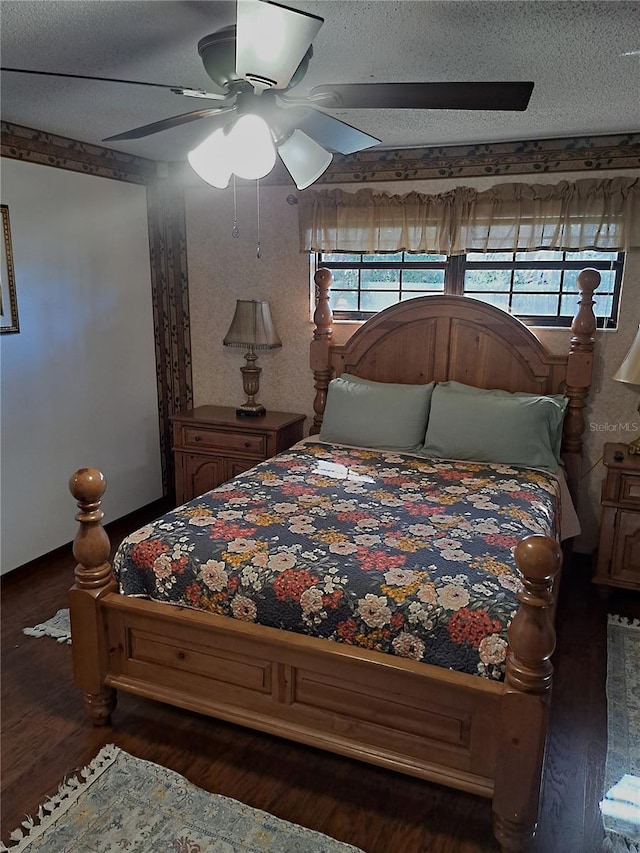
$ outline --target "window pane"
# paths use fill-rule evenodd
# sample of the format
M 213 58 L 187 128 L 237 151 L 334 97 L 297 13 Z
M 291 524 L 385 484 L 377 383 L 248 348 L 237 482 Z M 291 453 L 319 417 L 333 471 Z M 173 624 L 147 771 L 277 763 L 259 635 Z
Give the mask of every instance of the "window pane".
M 511 276 L 512 274 L 510 270 L 466 270 L 464 278 L 464 292 L 483 291 L 509 291 L 511 284 Z
M 398 302 L 398 293 L 367 292 L 362 294 L 361 301 L 361 310 L 371 312 L 377 312 L 385 308 Z
M 332 289 L 358 289 L 358 269 L 333 269 L 332 272 L 333 282 Z
M 447 255 L 413 253 L 405 253 L 405 261 L 408 263 L 444 263 L 447 259 Z
M 508 294 L 488 293 L 480 296 L 473 294 L 471 295 L 475 298 L 481 298 L 482 301 L 496 306 L 505 310 L 505 311 L 509 311 L 509 298 Z
M 442 291 L 444 288 L 444 270 L 438 270 L 421 269 L 417 270 L 402 270 L 402 286 L 406 289 L 413 289 L 417 288 L 421 289 L 438 290 Z
M 400 263 L 402 260 L 402 252 L 395 253 L 368 254 L 362 255 L 362 263 L 376 263 L 381 261 L 388 262 L 395 262 Z
M 561 280 L 561 271 L 557 270 L 518 270 L 514 272 L 514 282 L 513 286 L 515 292 L 525 290 L 529 291 L 550 292 L 559 292 Z
M 617 252 L 605 252 L 593 250 L 584 250 L 586 251 L 572 252 L 566 252 L 566 260 L 569 261 L 604 260 L 617 260 L 618 254 Z
M 359 263 L 361 259 L 361 254 L 345 253 L 326 253 L 320 255 L 319 261 L 319 266 L 321 266 L 325 263 Z
M 480 262 L 513 262 L 513 253 L 509 252 L 489 252 L 487 253 L 467 253 L 467 261 Z
M 400 271 L 397 269 L 361 269 L 361 288 L 366 289 L 370 289 L 387 290 L 392 289 L 398 292 L 400 281 Z
M 563 280 L 563 291 L 573 293 L 578 293 L 579 291 L 577 284 L 577 275 L 579 274 L 579 270 L 565 270 Z
M 330 291 L 330 298 L 329 300 L 332 310 L 339 311 L 358 311 L 358 294 L 356 291 L 352 292 L 338 292 Z
M 513 314 L 517 315 L 532 316 L 556 316 L 558 309 L 558 296 L 554 294 L 514 294 L 512 300 L 511 310 Z

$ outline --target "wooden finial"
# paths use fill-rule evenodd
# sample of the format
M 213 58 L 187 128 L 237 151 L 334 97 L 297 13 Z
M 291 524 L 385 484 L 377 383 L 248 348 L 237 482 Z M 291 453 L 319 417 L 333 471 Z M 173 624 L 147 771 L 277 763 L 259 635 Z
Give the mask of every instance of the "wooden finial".
M 539 535 L 532 535 L 519 542 L 514 552 L 517 565 L 523 577 L 523 590 L 517 595 L 521 605 L 512 621 L 509 631 L 509 645 L 511 652 L 507 662 L 505 680 L 507 684 L 527 693 L 542 694 L 550 690 L 552 670 L 550 659 L 555 647 L 555 632 L 550 612 L 553 601 L 552 591 L 555 577 L 560 570 L 562 555 L 559 545 L 550 537 Z
M 571 326 L 573 334 L 571 347 L 581 349 L 585 347 L 593 349 L 593 335 L 596 329 L 596 319 L 592 307 L 595 303 L 593 295 L 601 281 L 601 273 L 597 270 L 590 267 L 581 271 L 577 277 L 577 285 L 580 291 L 579 308 Z
M 97 503 L 98 506 L 107 486 L 107 482 L 104 476 L 98 469 L 92 468 L 81 468 L 73 474 L 69 481 L 69 486 L 71 493 L 81 507 L 87 504 L 93 504 Z
M 331 378 L 331 368 L 329 364 L 329 348 L 331 343 L 333 331 L 332 327 L 333 317 L 329 299 L 329 292 L 332 281 L 332 275 L 330 269 L 322 268 L 317 270 L 314 276 L 316 309 L 314 313 L 314 322 L 315 326 L 310 351 L 310 362 L 314 377 L 314 385 L 316 392 L 314 403 L 314 420 L 309 433 L 314 434 L 319 432 L 322 423 L 326 400 L 328 385 Z
M 107 561 L 110 553 L 110 544 L 109 539 L 101 523 L 104 514 L 101 510 L 101 499 L 107 487 L 106 477 L 96 468 L 81 468 L 70 477 L 69 488 L 78 505 L 80 511 L 74 517 L 81 524 L 73 543 L 73 553 L 78 563 L 75 570 L 76 584 L 79 589 L 90 589 L 104 586 L 111 575 L 111 567 Z

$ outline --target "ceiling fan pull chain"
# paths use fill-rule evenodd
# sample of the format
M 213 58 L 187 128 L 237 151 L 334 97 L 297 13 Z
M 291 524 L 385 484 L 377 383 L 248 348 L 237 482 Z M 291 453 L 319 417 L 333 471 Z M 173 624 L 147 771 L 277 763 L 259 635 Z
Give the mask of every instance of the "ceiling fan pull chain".
M 256 255 L 257 259 L 261 259 L 262 255 L 261 249 L 260 232 L 260 186 L 259 179 L 256 180 L 257 200 L 257 251 Z
M 235 239 L 239 238 L 240 234 L 237 224 L 237 209 L 236 186 L 236 178 L 235 174 L 232 175 L 233 187 L 233 199 L 234 215 L 232 233 L 232 237 Z

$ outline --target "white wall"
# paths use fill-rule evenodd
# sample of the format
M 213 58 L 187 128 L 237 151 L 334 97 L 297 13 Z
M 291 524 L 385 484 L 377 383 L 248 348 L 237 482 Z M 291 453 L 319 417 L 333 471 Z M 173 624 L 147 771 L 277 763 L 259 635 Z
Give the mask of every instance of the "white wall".
M 1 439 L 0 471 L 1 571 L 6 572 L 72 540 L 76 532 L 75 504 L 67 488 L 70 475 L 81 466 L 99 467 L 107 477 L 108 487 L 103 504 L 106 521 L 116 519 L 162 496 L 146 199 L 145 187 L 4 158 L 1 162 L 1 201 L 9 206 L 14 257 L 20 333 L 0 335 Z
M 233 405 L 243 400 L 240 367 L 244 363 L 242 351 L 224 348 L 221 342 L 231 320 L 236 297 L 270 299 L 274 320 L 283 343 L 282 349 L 260 353 L 259 363 L 263 368 L 259 398 L 267 408 L 313 414 L 313 379 L 309 366 L 309 345 L 313 331 L 309 307 L 309 256 L 299 252 L 297 207 L 287 204 L 288 194 L 300 195 L 293 187 L 261 187 L 261 230 L 262 260 L 256 259 L 256 193 L 254 185 L 237 189 L 239 239 L 232 238 L 233 200 L 232 189 L 221 191 L 202 184 L 186 189 L 187 234 L 194 399 L 195 405 L 212 404 Z M 603 443 L 610 441 L 629 441 L 639 434 L 601 431 L 602 425 L 637 421 L 638 389 L 611 380 L 640 324 L 640 249 L 629 253 L 624 273 L 619 329 L 597 336 L 593 393 L 586 411 L 585 458 L 579 509 L 584 534 L 576 544 L 578 550 L 588 552 L 596 548 L 601 510 L 599 497 L 604 471 L 601 461 Z M 426 193 L 444 192 L 459 184 L 485 189 L 499 182 L 554 183 L 594 176 L 579 173 L 503 176 L 366 184 L 383 192 L 404 194 L 413 190 Z M 554 352 L 568 353 L 571 335 L 570 329 L 537 329 L 544 343 Z M 334 340 L 341 344 L 354 330 L 356 324 L 334 324 Z M 624 174 L 638 176 L 637 171 L 598 173 L 599 179 Z M 362 186 L 344 185 L 345 191 L 356 192 Z

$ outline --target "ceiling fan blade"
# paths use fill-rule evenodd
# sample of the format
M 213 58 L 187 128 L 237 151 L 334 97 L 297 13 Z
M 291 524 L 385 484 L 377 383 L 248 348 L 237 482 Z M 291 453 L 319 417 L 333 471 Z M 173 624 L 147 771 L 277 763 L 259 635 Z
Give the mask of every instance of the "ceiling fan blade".
M 324 108 L 444 109 L 459 110 L 497 110 L 522 111 L 526 109 L 534 86 L 533 82 L 455 82 L 415 83 L 370 83 L 323 85 L 312 88 L 308 98 L 315 104 Z
M 200 110 L 178 115 L 132 129 L 132 130 L 111 136 L 101 140 L 104 142 L 138 139 L 201 119 L 226 114 L 231 112 L 235 112 L 236 108 L 233 106 L 226 108 L 207 108 Z
M 380 143 L 380 139 L 371 136 L 334 117 L 314 109 L 308 110 L 293 110 L 295 117 L 295 126 L 321 145 L 325 149 L 344 154 L 349 154 L 372 147 Z
M 226 94 L 209 93 L 202 89 L 197 89 L 174 85 L 106 77 L 69 73 L 55 72 L 5 67 L 0 67 L 0 72 L 10 72 L 42 76 L 106 82 L 150 87 L 166 89 L 178 94 L 184 94 L 193 97 L 198 97 L 216 100 L 225 100 L 229 96 Z
M 237 0 L 236 61 L 236 75 L 260 86 L 286 89 L 324 21 L 321 17 L 262 0 Z

